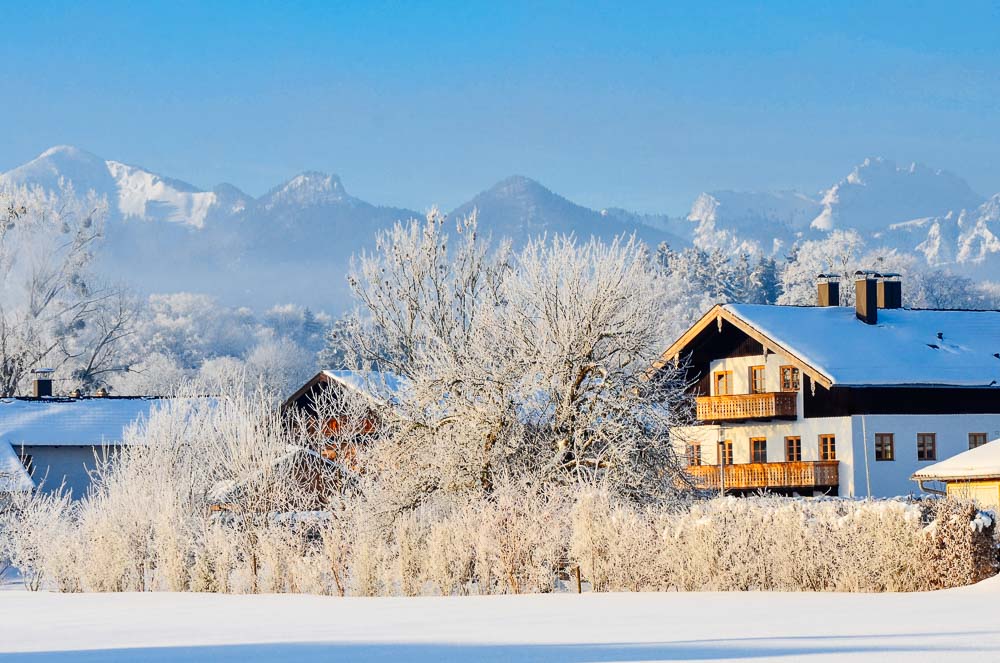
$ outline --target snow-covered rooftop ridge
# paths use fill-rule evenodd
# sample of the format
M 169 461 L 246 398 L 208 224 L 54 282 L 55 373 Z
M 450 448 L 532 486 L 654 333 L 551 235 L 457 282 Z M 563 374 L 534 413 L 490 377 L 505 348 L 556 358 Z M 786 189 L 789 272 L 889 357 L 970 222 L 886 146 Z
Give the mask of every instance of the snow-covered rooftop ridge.
M 391 372 L 364 370 L 323 370 L 324 375 L 357 391 L 380 401 L 387 402 L 395 399 L 401 390 L 405 388 L 408 380 Z
M 148 416 L 165 399 L 153 398 L 87 398 L 83 399 L 0 399 L 0 445 L 7 443 L 15 448 L 22 445 L 57 446 L 95 446 L 120 443 L 123 438 L 123 432 L 130 424 Z
M 984 445 L 963 452 L 949 458 L 926 467 L 914 473 L 912 478 L 916 480 L 935 480 L 989 478 L 1000 477 L 1000 440 L 994 440 Z
M 0 494 L 7 492 L 15 492 L 31 490 L 36 486 L 21 461 L 18 455 L 9 443 L 0 440 Z
M 783 306 L 728 304 L 725 309 L 826 376 L 834 385 L 895 385 L 1000 386 L 1000 311 L 983 311 L 902 309 L 878 309 L 878 324 L 869 325 L 857 319 L 854 307 Z

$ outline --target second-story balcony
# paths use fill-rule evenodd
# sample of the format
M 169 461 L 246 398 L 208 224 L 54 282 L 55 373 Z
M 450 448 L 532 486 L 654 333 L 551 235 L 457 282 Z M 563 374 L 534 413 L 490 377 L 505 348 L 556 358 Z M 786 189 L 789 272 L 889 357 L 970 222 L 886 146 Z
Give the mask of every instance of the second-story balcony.
M 697 397 L 696 408 L 697 419 L 704 422 L 779 419 L 795 419 L 797 415 L 797 391 L 749 394 Z

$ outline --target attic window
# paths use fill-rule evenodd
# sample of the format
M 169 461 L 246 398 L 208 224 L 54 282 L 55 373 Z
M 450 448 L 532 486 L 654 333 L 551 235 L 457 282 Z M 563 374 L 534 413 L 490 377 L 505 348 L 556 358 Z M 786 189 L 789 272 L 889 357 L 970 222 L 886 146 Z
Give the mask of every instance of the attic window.
M 780 370 L 781 378 L 781 390 L 787 392 L 792 391 L 797 392 L 800 388 L 800 380 L 799 369 L 793 366 L 781 366 Z

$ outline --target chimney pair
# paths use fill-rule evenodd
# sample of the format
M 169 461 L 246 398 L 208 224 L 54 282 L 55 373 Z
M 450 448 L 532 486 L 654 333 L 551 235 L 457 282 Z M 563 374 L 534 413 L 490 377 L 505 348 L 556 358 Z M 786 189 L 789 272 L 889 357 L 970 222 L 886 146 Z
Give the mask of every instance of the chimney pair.
M 867 324 L 877 324 L 878 309 L 897 309 L 902 307 L 901 286 L 900 274 L 893 273 L 882 273 L 858 270 L 855 274 L 855 299 L 856 317 Z M 818 305 L 822 307 L 840 306 L 839 276 L 831 274 L 820 274 L 818 278 Z
M 878 309 L 897 309 L 902 307 L 901 276 L 896 273 L 881 273 L 858 270 L 855 274 L 856 318 L 867 324 L 874 325 L 878 320 Z

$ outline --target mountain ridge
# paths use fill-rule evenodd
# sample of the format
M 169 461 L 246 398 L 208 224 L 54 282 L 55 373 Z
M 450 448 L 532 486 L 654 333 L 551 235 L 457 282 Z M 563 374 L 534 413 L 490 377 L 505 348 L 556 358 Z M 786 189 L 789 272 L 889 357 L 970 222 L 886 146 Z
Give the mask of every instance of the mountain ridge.
M 255 198 L 232 184 L 221 183 L 207 190 L 136 165 L 105 159 L 70 144 L 50 147 L 34 159 L 0 175 L 0 186 L 33 185 L 54 188 L 69 180 L 78 192 L 91 189 L 108 199 L 111 210 L 101 262 L 110 278 L 129 277 L 145 292 L 206 291 L 232 303 L 287 301 L 291 295 L 319 308 L 342 308 L 349 300 L 345 276 L 351 256 L 372 245 L 375 233 L 400 221 L 424 216 L 418 210 L 374 204 L 351 195 L 338 174 L 306 169 Z M 794 191 L 706 191 L 697 196 L 686 216 L 638 213 L 618 208 L 591 209 L 573 202 L 526 175 L 511 175 L 482 190 L 449 213 L 461 217 L 477 209 L 481 228 L 497 239 L 507 236 L 517 245 L 539 235 L 572 234 L 581 239 L 633 234 L 653 246 L 665 241 L 675 249 L 692 245 L 707 250 L 774 256 L 788 251 L 798 241 L 823 237 L 836 230 L 853 230 L 885 247 L 918 255 L 930 265 L 952 267 L 989 278 L 1000 278 L 1000 194 L 985 199 L 955 174 L 914 163 L 902 166 L 882 157 L 868 157 L 832 186 L 811 194 Z M 300 285 L 311 280 L 320 281 L 319 288 Z

